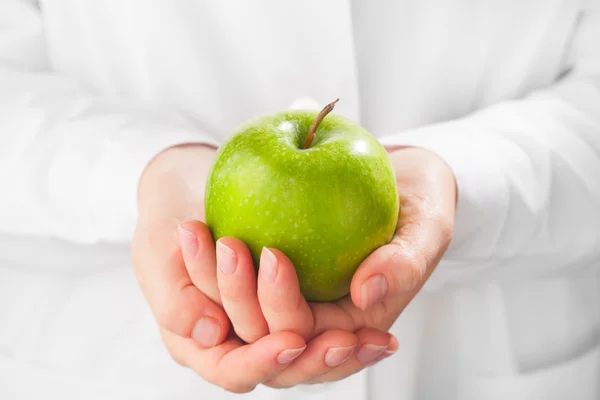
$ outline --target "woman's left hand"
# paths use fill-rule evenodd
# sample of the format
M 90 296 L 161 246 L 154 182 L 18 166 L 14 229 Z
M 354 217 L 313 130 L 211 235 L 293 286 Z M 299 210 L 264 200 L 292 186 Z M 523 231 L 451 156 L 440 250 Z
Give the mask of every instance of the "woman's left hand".
M 314 319 L 314 325 L 310 336 L 315 337 L 328 331 L 338 329 L 353 331 L 369 328 L 386 332 L 421 288 L 441 259 L 450 242 L 453 228 L 457 194 L 454 176 L 444 162 L 435 154 L 419 148 L 402 148 L 391 152 L 390 156 L 395 169 L 400 200 L 400 214 L 396 233 L 391 243 L 376 250 L 363 262 L 353 277 L 350 296 L 333 303 L 310 303 Z M 309 383 L 316 383 L 340 380 L 363 369 L 369 363 L 368 358 L 379 352 L 371 361 L 377 361 L 390 355 L 396 350 L 397 342 L 394 338 L 387 348 L 359 348 L 352 358 L 339 367 L 311 379 Z M 291 386 L 299 381 L 304 366 L 310 364 L 310 341 L 307 350 L 301 357 L 274 379 L 266 384 L 270 386 Z M 291 264 L 282 253 L 272 252 L 277 255 L 279 268 L 291 275 L 293 271 Z M 264 288 L 268 283 L 259 278 L 259 298 L 274 292 Z M 284 281 L 269 284 L 285 287 Z M 274 326 L 271 331 L 283 330 L 283 326 Z

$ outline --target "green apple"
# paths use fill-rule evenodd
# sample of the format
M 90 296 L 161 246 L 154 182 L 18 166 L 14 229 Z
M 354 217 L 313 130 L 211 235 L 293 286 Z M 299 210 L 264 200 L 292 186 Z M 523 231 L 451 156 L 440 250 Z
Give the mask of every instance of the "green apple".
M 386 151 L 372 135 L 354 122 L 335 114 L 327 115 L 334 105 L 334 101 L 320 113 L 309 111 L 286 111 L 254 119 L 241 126 L 218 151 L 207 181 L 205 205 L 206 220 L 215 240 L 226 236 L 238 238 L 249 247 L 256 267 L 263 247 L 277 248 L 286 254 L 294 264 L 299 280 L 301 292 L 309 301 L 333 301 L 348 294 L 352 277 L 359 265 L 371 252 L 390 241 L 395 231 L 399 208 L 394 171 Z

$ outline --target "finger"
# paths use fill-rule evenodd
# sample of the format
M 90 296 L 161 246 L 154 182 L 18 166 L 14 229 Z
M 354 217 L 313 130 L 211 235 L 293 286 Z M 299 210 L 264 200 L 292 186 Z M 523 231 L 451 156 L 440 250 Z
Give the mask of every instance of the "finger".
M 351 284 L 351 298 L 356 306 L 364 310 L 387 297 L 404 296 L 410 296 L 420 288 L 438 263 L 450 242 L 451 228 L 445 226 L 443 222 L 436 220 L 421 220 L 417 222 L 411 222 L 403 226 L 393 239 L 391 243 L 378 249 L 373 253 L 362 263 L 353 277 Z
M 304 353 L 291 365 L 271 380 L 266 382 L 265 385 L 275 388 L 288 388 L 306 382 L 322 375 L 346 362 L 354 353 L 359 339 L 352 333 L 341 330 L 331 330 L 320 335 L 309 342 Z
M 353 332 L 367 325 L 366 322 L 365 313 L 354 305 L 349 297 L 345 297 L 333 303 L 309 303 L 313 315 L 314 325 L 312 336 L 316 336 L 329 330 L 340 329 Z
M 374 363 L 376 363 L 391 356 L 397 352 L 399 345 L 397 338 L 392 335 L 390 340 L 390 344 L 389 345 L 384 352 L 379 355 L 375 360 Z
M 286 331 L 295 332 L 307 339 L 313 329 L 313 316 L 310 308 L 300 291 L 297 275 L 291 261 L 281 252 L 275 249 L 264 248 L 261 254 L 258 283 L 258 297 L 262 312 L 268 324 L 270 332 Z
M 217 262 L 218 270 L 217 274 L 218 284 L 222 302 L 235 331 L 240 338 L 251 344 L 269 333 L 268 326 L 260 307 L 257 294 L 256 274 L 249 249 L 240 241 L 232 238 L 222 238 L 217 243 Z
M 204 223 L 196 220 L 190 220 L 179 223 L 178 231 L 179 240 L 182 250 L 183 256 L 187 270 L 192 281 L 197 288 L 216 303 L 221 304 L 216 274 L 216 262 L 215 245 L 210 231 Z
M 308 382 L 312 384 L 336 381 L 343 379 L 360 371 L 377 360 L 388 349 L 392 352 L 396 351 L 398 342 L 392 335 L 369 328 L 365 328 L 355 333 L 358 340 L 358 345 L 357 350 L 350 359 L 338 367 L 331 370 L 320 376 L 315 378 Z
M 134 239 L 137 243 L 133 251 L 133 263 L 136 276 L 145 297 L 150 306 L 159 325 L 168 331 L 186 338 L 192 338 L 201 346 L 210 347 L 223 342 L 229 333 L 229 320 L 223 309 L 206 296 L 193 284 L 184 264 L 179 245 L 176 236 L 176 226 L 167 225 L 145 229 L 141 228 L 137 231 Z
M 271 378 L 289 366 L 306 349 L 306 344 L 300 336 L 289 332 L 281 332 L 265 336 L 253 344 L 245 345 L 236 339 L 231 339 L 219 346 L 209 349 L 200 349 L 190 341 L 173 335 L 167 332 L 163 332 L 163 340 L 174 359 L 181 364 L 191 368 L 199 375 L 210 382 L 234 393 L 243 393 L 251 391 L 259 384 Z
M 364 309 L 388 296 L 392 297 L 400 294 L 406 299 L 412 298 L 413 293 L 421 287 L 425 280 L 434 269 L 450 242 L 455 214 L 457 188 L 452 172 L 438 156 L 424 149 L 406 148 L 390 153 L 390 159 L 395 167 L 400 206 L 400 212 L 397 231 L 392 243 L 377 250 L 368 257 L 359 268 L 353 278 L 351 285 L 351 297 L 356 306 Z

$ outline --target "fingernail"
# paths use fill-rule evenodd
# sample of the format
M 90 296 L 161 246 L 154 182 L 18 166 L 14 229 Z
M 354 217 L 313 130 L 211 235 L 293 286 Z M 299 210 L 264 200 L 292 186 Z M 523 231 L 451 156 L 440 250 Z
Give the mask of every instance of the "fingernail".
M 337 347 L 331 348 L 326 352 L 324 362 L 329 367 L 334 367 L 338 366 L 342 364 L 349 359 L 355 350 L 356 346 L 350 346 L 346 347 Z
M 301 355 L 306 348 L 306 346 L 303 346 L 305 347 L 295 349 L 291 349 L 285 350 L 280 353 L 277 358 L 277 362 L 280 364 L 286 364 L 290 363 L 294 360 Z
M 209 317 L 201 317 L 197 322 L 194 327 L 192 331 L 192 336 L 193 340 L 199 344 L 204 347 L 212 347 L 216 345 L 218 340 L 220 336 L 220 327 L 218 322 L 216 319 Z
M 384 352 L 388 346 L 381 346 L 370 344 L 363 344 L 360 348 L 357 354 L 357 359 L 362 362 L 365 363 L 371 362 Z
M 380 361 L 390 356 L 396 352 L 396 350 L 384 350 L 377 358 L 376 356 L 375 362 Z
M 237 267 L 237 256 L 235 252 L 229 247 L 220 241 L 217 241 L 216 247 L 217 259 L 217 264 L 222 273 L 229 275 L 233 274 Z
M 178 229 L 178 237 L 183 253 L 186 258 L 192 258 L 196 256 L 198 252 L 199 248 L 198 240 L 195 234 L 179 226 Z
M 261 256 L 259 272 L 261 276 L 265 279 L 270 282 L 274 282 L 276 278 L 278 270 L 278 262 L 276 257 L 268 248 L 264 247 L 263 248 Z
M 387 293 L 388 289 L 388 284 L 387 280 L 383 274 L 377 274 L 370 277 L 361 287 L 361 306 L 362 310 L 366 310 L 370 306 L 383 299 Z

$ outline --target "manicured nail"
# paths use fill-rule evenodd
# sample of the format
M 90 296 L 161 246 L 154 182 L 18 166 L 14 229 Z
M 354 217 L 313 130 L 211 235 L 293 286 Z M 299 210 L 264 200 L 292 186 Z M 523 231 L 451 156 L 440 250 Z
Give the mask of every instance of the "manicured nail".
M 395 350 L 384 350 L 377 358 L 376 356 L 375 362 L 381 361 L 382 360 L 392 355 L 397 351 Z
M 186 258 L 192 258 L 196 256 L 198 252 L 199 248 L 199 244 L 196 235 L 180 226 L 178 228 L 178 237 L 183 253 Z
M 227 275 L 230 275 L 234 273 L 237 267 L 237 256 L 235 252 L 229 247 L 220 241 L 217 241 L 216 247 L 217 261 L 218 268 L 222 271 L 221 272 Z
M 192 336 L 193 340 L 199 344 L 204 347 L 212 347 L 216 345 L 218 340 L 220 336 L 220 326 L 217 320 L 213 318 L 209 317 L 201 317 L 197 322 L 194 327 L 192 331 Z
M 274 282 L 276 278 L 278 271 L 278 262 L 276 256 L 268 248 L 264 247 L 263 248 L 261 256 L 259 272 L 262 277 L 266 280 L 270 282 Z
M 326 352 L 324 362 L 329 367 L 336 367 L 342 364 L 349 359 L 355 350 L 356 346 L 349 346 L 347 347 L 337 347 L 331 348 Z
M 277 358 L 277 362 L 280 364 L 286 364 L 290 363 L 294 360 L 301 355 L 306 348 L 306 346 L 301 347 L 303 348 L 291 349 L 285 350 L 280 353 Z
M 388 289 L 388 284 L 387 280 L 383 274 L 377 274 L 370 277 L 361 287 L 361 306 L 362 310 L 366 310 L 370 306 L 383 299 L 387 293 Z
M 374 360 L 386 350 L 387 346 L 381 346 L 370 344 L 363 344 L 360 348 L 357 354 L 357 359 L 365 364 Z

